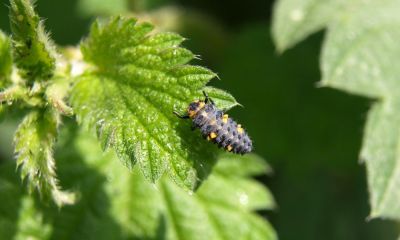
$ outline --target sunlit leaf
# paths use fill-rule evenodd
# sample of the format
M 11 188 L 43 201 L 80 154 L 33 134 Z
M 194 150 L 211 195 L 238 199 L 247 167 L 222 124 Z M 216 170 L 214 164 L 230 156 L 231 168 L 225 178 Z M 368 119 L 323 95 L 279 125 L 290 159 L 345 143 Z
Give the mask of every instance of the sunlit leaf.
M 39 240 L 49 239 L 51 231 L 51 226 L 50 226 L 44 222 L 43 215 L 35 206 L 34 198 L 32 196 L 26 195 L 21 187 L 21 183 L 17 178 L 15 171 L 15 164 L 13 163 L 0 164 L 0 196 L 2 196 L 2 202 L 0 205 L 0 239 L 11 239 L 22 240 L 26 239 Z
M 313 6 L 311 14 L 305 10 L 303 26 L 295 30 L 300 35 L 304 37 L 318 29 L 316 28 L 310 29 L 304 26 L 318 24 L 318 28 L 327 27 L 327 31 L 321 59 L 322 73 L 322 80 L 321 85 L 338 88 L 352 93 L 376 99 L 368 116 L 361 153 L 361 159 L 366 163 L 371 206 L 371 217 L 376 217 L 400 219 L 400 191 L 397 187 L 400 183 L 400 161 L 398 149 L 400 134 L 400 95 L 398 90 L 400 88 L 398 67 L 399 63 L 400 47 L 398 43 L 400 36 L 400 16 L 397 11 L 400 7 L 400 2 L 395 0 L 371 1 L 352 0 L 343 5 L 340 12 L 329 4 L 341 4 L 340 0 L 324 2 L 320 1 L 305 1 L 283 0 L 277 5 L 286 7 L 275 12 L 275 32 L 277 45 L 286 48 L 290 44 L 296 43 L 299 39 L 294 36 L 289 37 L 285 31 L 280 31 L 278 25 L 290 24 L 289 20 L 281 20 L 298 6 L 306 4 Z M 318 19 L 314 17 L 324 15 L 329 17 L 329 21 Z
M 175 33 L 160 33 L 149 35 L 153 27 L 146 23 L 138 23 L 133 19 L 114 18 L 103 24 L 98 22 L 94 23 L 89 37 L 83 42 L 81 47 L 85 60 L 93 64 L 95 69 L 79 77 L 72 91 L 71 103 L 79 121 L 92 126 L 96 126 L 99 139 L 105 149 L 111 147 L 115 149 L 119 157 L 129 167 L 138 164 L 146 178 L 154 182 L 166 172 L 174 181 L 188 189 L 193 189 L 197 186 L 199 181 L 206 177 L 215 161 L 216 148 L 200 138 L 199 134 L 190 131 L 189 123 L 184 124 L 183 120 L 178 118 L 172 113 L 174 109 L 184 111 L 189 103 L 203 97 L 201 92 L 207 82 L 217 75 L 205 68 L 186 64 L 195 57 L 191 52 L 178 46 L 184 39 Z M 212 88 L 204 89 L 213 97 L 220 108 L 228 109 L 238 104 L 232 96 L 222 91 Z
M 78 134 L 69 132 L 59 146 L 60 152 L 57 156 L 62 182 L 71 187 L 78 187 L 81 192 L 81 197 L 77 204 L 60 209 L 37 205 L 28 211 L 41 212 L 47 221 L 42 221 L 34 215 L 25 217 L 24 222 L 31 222 L 35 217 L 38 225 L 43 224 L 51 232 L 50 239 L 84 239 L 88 238 L 101 239 L 176 239 L 277 239 L 275 232 L 266 220 L 257 215 L 254 211 L 271 209 L 275 206 L 273 198 L 264 186 L 250 177 L 256 174 L 265 174 L 268 168 L 264 160 L 254 155 L 242 156 L 223 154 L 219 157 L 216 167 L 217 171 L 213 172 L 196 193 L 189 194 L 174 183 L 171 179 L 164 177 L 156 184 L 149 183 L 137 169 L 132 172 L 119 164 L 113 152 L 102 154 L 97 142 L 92 137 L 85 133 Z M 25 201 L 33 201 L 33 197 L 20 193 L 14 179 L 9 181 L 10 186 L 6 192 L 17 191 L 17 203 Z M 0 215 L 0 221 L 21 221 L 21 215 L 12 217 L 12 213 Z M 9 207 L 8 212 L 17 211 L 15 206 Z M 227 169 L 236 169 L 231 172 Z
M 336 16 L 340 14 L 339 10 L 343 2 L 350 2 L 345 0 L 326 0 L 322 1 L 318 0 L 281 0 L 276 2 L 274 10 L 272 33 L 274 39 L 278 50 L 283 51 L 291 47 L 311 34 L 319 30 L 321 30 Z

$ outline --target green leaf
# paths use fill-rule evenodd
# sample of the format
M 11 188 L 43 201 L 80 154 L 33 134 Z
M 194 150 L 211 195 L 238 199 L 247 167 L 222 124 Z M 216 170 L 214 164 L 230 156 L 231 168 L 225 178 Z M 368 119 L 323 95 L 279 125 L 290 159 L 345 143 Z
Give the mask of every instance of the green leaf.
M 396 187 L 400 182 L 400 154 L 397 147 L 400 142 L 400 127 L 399 122 L 400 116 L 399 71 L 398 71 L 400 48 L 397 41 L 400 37 L 400 17 L 397 11 L 400 7 L 400 1 L 380 1 L 360 6 L 360 10 L 355 14 L 351 13 L 346 20 L 338 20 L 336 24 L 331 27 L 329 31 L 322 56 L 323 85 L 334 87 L 358 94 L 379 99 L 370 111 L 366 127 L 361 155 L 367 166 L 368 180 L 370 191 L 370 201 L 372 206 L 371 217 L 384 217 L 400 219 L 400 209 L 399 198 L 400 190 Z M 366 21 L 371 15 L 375 16 L 372 22 Z
M 216 147 L 202 140 L 199 134 L 190 131 L 190 123 L 178 118 L 172 113 L 174 109 L 184 111 L 190 102 L 203 97 L 201 92 L 206 83 L 216 75 L 209 70 L 202 67 L 186 65 L 194 56 L 191 52 L 178 46 L 184 39 L 175 33 L 160 33 L 148 35 L 153 27 L 147 23 L 137 24 L 135 19 L 114 18 L 102 24 L 98 22 L 94 23 L 89 37 L 82 43 L 81 47 L 85 60 L 94 65 L 94 70 L 79 77 L 72 91 L 71 103 L 79 122 L 92 126 L 96 126 L 99 139 L 104 149 L 111 147 L 115 149 L 119 157 L 130 168 L 137 162 L 146 178 L 153 182 L 160 178 L 165 172 L 180 185 L 192 190 L 207 176 L 216 159 Z M 212 88 L 206 88 L 210 96 L 214 97 L 220 108 L 228 109 L 238 104 L 233 97 L 223 91 Z
M 84 16 L 106 16 L 119 14 L 129 11 L 128 6 L 129 4 L 127 0 L 93 0 L 82 0 L 78 1 L 78 9 L 80 13 Z
M 24 214 L 24 222 L 31 222 L 35 218 L 38 225 L 43 224 L 45 229 L 51 232 L 50 239 L 158 239 L 276 239 L 276 234 L 267 221 L 252 211 L 270 209 L 274 206 L 273 198 L 264 186 L 250 177 L 256 174 L 264 173 L 268 167 L 264 160 L 254 155 L 242 156 L 222 154 L 219 158 L 216 168 L 222 170 L 213 172 L 197 192 L 191 195 L 179 187 L 167 177 L 163 177 L 157 184 L 150 184 L 137 169 L 131 172 L 117 162 L 114 152 L 103 154 L 95 139 L 86 133 L 78 133 L 67 126 L 64 130 L 58 149 L 57 159 L 62 183 L 71 188 L 80 188 L 81 197 L 77 204 L 58 209 L 53 207 L 27 204 L 33 215 Z M 0 212 L 6 210 L 11 213 L 0 215 L 0 223 L 9 221 L 11 227 L 13 222 L 21 221 L 21 214 L 16 214 L 23 201 L 31 201 L 33 196 L 20 193 L 16 178 L 11 178 L 9 188 L 0 191 L 8 200 L 14 197 L 15 204 L 5 209 L 0 206 Z M 6 229 L 0 235 L 8 233 L 10 237 L 14 230 Z M 11 172 L 5 171 L 4 166 L 0 165 L 0 174 Z M 236 170 L 229 172 L 226 166 Z M 47 221 L 42 222 L 38 215 Z M 12 191 L 18 191 L 12 196 Z
M 12 35 L 13 51 L 15 62 L 21 71 L 21 75 L 31 83 L 35 80 L 46 80 L 51 77 L 55 68 L 56 51 L 51 41 L 45 32 L 43 24 L 38 15 L 34 11 L 32 1 L 28 0 L 10 0 L 10 20 Z
M 240 105 L 240 104 L 236 102 L 235 98 L 230 94 L 225 91 L 209 86 L 207 86 L 203 88 L 204 91 L 208 93 L 209 96 L 221 110 L 228 110 L 234 106 L 236 105 Z
M 106 153 L 102 152 L 96 140 L 92 137 L 88 139 L 81 135 L 77 138 L 77 132 L 67 121 L 60 134 L 60 140 L 57 144 L 55 155 L 59 172 L 60 183 L 67 189 L 75 189 L 79 193 L 79 197 L 75 204 L 64 207 L 60 209 L 54 208 L 42 208 L 46 213 L 46 217 L 51 224 L 53 229 L 51 239 L 102 239 L 106 240 L 111 239 L 121 239 L 121 230 L 110 214 L 110 202 L 113 197 L 105 193 L 104 186 L 109 179 L 96 169 L 101 166 L 105 166 L 110 160 L 110 156 L 114 156 L 112 152 Z M 120 165 L 116 160 L 116 165 Z
M 376 217 L 400 219 L 400 208 L 399 199 L 400 191 L 397 187 L 400 183 L 400 161 L 398 149 L 400 134 L 400 96 L 399 71 L 398 71 L 400 48 L 398 41 L 400 37 L 400 17 L 398 13 L 400 2 L 395 0 L 371 1 L 365 1 L 353 0 L 346 3 L 340 12 L 332 8 L 331 19 L 324 24 L 328 27 L 321 58 L 322 78 L 322 85 L 337 88 L 352 93 L 376 99 L 374 104 L 368 116 L 360 158 L 366 163 L 371 206 L 370 218 Z M 311 33 L 301 29 L 303 36 Z M 326 4 L 318 1 L 312 1 L 316 4 L 323 5 Z M 289 40 L 294 43 L 298 40 L 293 37 Z M 277 32 L 283 40 L 284 33 Z M 277 15 L 284 15 L 289 13 L 278 12 Z M 315 15 L 321 15 L 325 12 L 319 12 Z
M 18 240 L 29 239 L 38 240 L 49 239 L 51 228 L 52 227 L 44 222 L 43 215 L 35 206 L 33 197 L 24 193 L 21 188 L 21 182 L 16 178 L 15 169 L 15 162 L 11 163 L 0 164 L 0 194 L 2 197 L 2 204 L 0 204 L 0 239 L 14 239 Z
M 64 204 L 72 204 L 74 201 L 74 195 L 60 190 L 56 176 L 55 169 L 55 164 L 52 151 L 57 132 L 57 127 L 59 120 L 59 116 L 52 111 L 38 111 L 32 110 L 24 119 L 18 128 L 15 134 L 15 151 L 17 155 L 17 165 L 20 166 L 22 180 L 27 178 L 29 190 L 32 192 L 36 188 L 42 196 L 47 198 L 51 197 L 58 206 L 62 206 Z
M 1 31 L 0 32 L 0 88 L 3 88 L 6 84 L 10 82 L 11 73 L 12 69 L 12 61 L 11 46 L 11 42 L 9 38 Z
M 122 238 L 149 239 L 266 239 L 277 239 L 274 231 L 267 222 L 251 211 L 257 210 L 270 209 L 274 207 L 274 201 L 268 190 L 261 184 L 248 177 L 264 172 L 267 168 L 266 163 L 255 155 L 242 156 L 222 154 L 215 168 L 220 170 L 213 172 L 196 193 L 191 195 L 179 187 L 167 177 L 163 177 L 156 185 L 147 182 L 137 168 L 132 173 L 117 163 L 114 154 L 101 155 L 96 142 L 82 134 L 74 144 L 83 157 L 90 168 L 95 168 L 109 180 L 98 182 L 104 184 L 104 190 L 110 200 L 110 213 L 119 225 L 122 232 Z M 230 165 L 236 171 L 221 170 Z M 83 214 L 83 216 L 90 216 L 90 214 Z M 80 222 L 87 222 L 82 218 Z
M 25 195 L 21 200 L 20 213 L 17 225 L 17 233 L 14 239 L 19 240 L 29 239 L 36 240 L 50 239 L 51 232 L 52 228 L 48 223 L 45 223 L 43 215 L 40 210 L 35 207 L 35 202 L 33 198 L 29 196 Z
M 0 121 L 2 121 L 4 116 L 5 116 L 6 109 L 4 105 L 0 105 Z
M 0 239 L 12 239 L 12 237 L 15 233 L 17 229 L 18 213 L 19 203 L 20 197 L 22 193 L 17 177 L 15 173 L 15 164 L 6 164 L 4 163 L 0 165 L 0 195 L 2 199 L 2 204 L 0 204 Z
M 140 172 L 136 169 L 132 174 L 110 159 L 108 164 L 102 166 L 102 171 L 110 180 L 105 187 L 108 195 L 113 196 L 111 213 L 121 225 L 125 235 L 152 239 L 158 237 L 169 239 L 277 239 L 274 231 L 266 221 L 251 212 L 255 210 L 270 209 L 274 207 L 274 202 L 271 195 L 264 186 L 249 178 L 255 172 L 248 169 L 261 167 L 258 171 L 266 170 L 266 164 L 252 155 L 245 157 L 223 154 L 218 161 L 215 169 L 223 169 L 228 165 L 236 165 L 237 171 L 232 172 L 214 171 L 195 194 L 188 194 L 169 179 L 164 177 L 154 186 L 145 180 Z
M 271 196 L 262 185 L 250 180 L 235 176 L 229 176 L 217 174 L 212 174 L 194 195 L 189 195 L 165 177 L 155 186 L 148 184 L 138 171 L 128 174 L 126 170 L 121 169 L 117 171 L 111 172 L 107 176 L 117 182 L 107 187 L 110 194 L 114 196 L 114 202 L 112 211 L 128 235 L 137 235 L 152 239 L 159 228 L 166 228 L 164 235 L 166 239 L 275 239 L 275 235 L 268 223 L 250 212 L 254 210 L 269 209 L 274 206 Z M 239 157 L 233 157 L 228 161 L 236 161 Z M 121 171 L 126 173 L 121 175 Z
M 349 2 L 345 0 L 326 0 L 322 1 L 318 0 L 281 0 L 276 2 L 273 15 L 272 35 L 278 50 L 281 52 L 291 47 L 311 34 L 324 28 L 335 16 L 339 14 L 340 8 L 343 2 Z

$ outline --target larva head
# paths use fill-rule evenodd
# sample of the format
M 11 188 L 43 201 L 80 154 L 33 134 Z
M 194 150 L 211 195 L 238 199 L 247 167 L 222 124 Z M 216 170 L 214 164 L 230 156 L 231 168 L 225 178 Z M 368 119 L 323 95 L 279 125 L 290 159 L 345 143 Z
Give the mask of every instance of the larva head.
M 190 103 L 187 109 L 187 113 L 190 118 L 194 118 L 194 117 L 200 110 L 204 108 L 205 104 L 205 102 L 201 100 L 197 100 L 197 101 Z

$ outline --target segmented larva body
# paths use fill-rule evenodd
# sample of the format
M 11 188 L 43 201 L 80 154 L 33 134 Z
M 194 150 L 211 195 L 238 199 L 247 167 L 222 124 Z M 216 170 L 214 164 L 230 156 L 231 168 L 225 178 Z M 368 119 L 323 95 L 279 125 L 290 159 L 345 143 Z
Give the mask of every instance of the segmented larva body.
M 190 103 L 190 104 L 187 110 L 187 115 L 183 116 L 176 113 L 175 114 L 182 118 L 191 118 L 193 123 L 193 128 L 197 128 L 200 129 L 202 136 L 208 140 L 227 150 L 227 151 L 239 154 L 244 154 L 252 151 L 252 142 L 247 134 L 240 124 L 238 124 L 222 111 L 216 108 L 212 100 L 205 94 L 206 98 L 204 101 L 200 100 Z

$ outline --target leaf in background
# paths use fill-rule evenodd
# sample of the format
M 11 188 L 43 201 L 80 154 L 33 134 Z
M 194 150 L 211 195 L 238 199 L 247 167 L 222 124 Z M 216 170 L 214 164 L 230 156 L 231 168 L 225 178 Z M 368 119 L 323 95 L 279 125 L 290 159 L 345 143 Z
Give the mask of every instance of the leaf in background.
M 198 182 L 207 176 L 215 160 L 216 148 L 202 139 L 199 134 L 190 132 L 189 122 L 184 123 L 182 119 L 178 118 L 171 112 L 175 109 L 183 111 L 189 103 L 196 99 L 203 98 L 201 91 L 207 82 L 217 75 L 207 69 L 197 66 L 185 65 L 195 57 L 191 52 L 178 46 L 184 39 L 175 33 L 160 33 L 152 35 L 146 35 L 154 28 L 148 23 L 137 24 L 135 19 L 114 18 L 101 25 L 98 21 L 93 25 L 90 36 L 83 42 L 81 47 L 85 60 L 95 65 L 96 69 L 79 77 L 72 91 L 71 103 L 79 121 L 97 128 L 98 137 L 104 149 L 111 147 L 115 149 L 119 157 L 131 168 L 137 162 L 146 178 L 154 182 L 165 172 L 181 186 L 191 190 L 195 188 Z M 222 108 L 228 109 L 238 104 L 232 96 L 220 90 L 212 88 L 206 88 L 209 93 Z
M 49 224 L 44 222 L 43 214 L 40 210 L 35 207 L 35 202 L 32 196 L 24 195 L 21 200 L 21 204 L 19 210 L 19 218 L 17 224 L 17 233 L 14 239 L 19 240 L 29 239 L 36 240 L 41 240 L 50 239 L 52 228 Z
M 400 46 L 397 41 L 400 37 L 400 17 L 398 13 L 400 2 L 395 0 L 373 1 L 362 1 L 355 0 L 347 2 L 341 12 L 331 8 L 333 16 L 327 25 L 328 31 L 324 44 L 321 61 L 322 71 L 322 85 L 333 87 L 357 94 L 378 99 L 369 113 L 364 136 L 363 146 L 361 152 L 361 158 L 366 162 L 371 204 L 372 208 L 370 217 L 378 217 L 400 219 L 400 203 L 399 199 L 400 193 L 400 161 L 398 148 L 400 137 L 400 95 L 398 90 L 400 87 L 398 65 L 399 67 Z M 298 6 L 292 1 L 281 1 L 281 5 L 288 5 L 286 13 L 277 11 L 275 17 L 275 23 L 276 35 L 282 35 L 276 38 L 277 45 L 285 46 L 284 38 L 285 32 L 279 32 L 277 26 L 280 18 Z M 311 34 L 302 28 L 303 35 Z M 289 40 L 295 43 L 298 39 L 293 38 Z M 313 4 L 324 4 L 315 0 Z
M 85 17 L 108 16 L 114 16 L 120 14 L 129 14 L 134 12 L 136 17 L 138 13 L 149 14 L 149 10 L 153 9 L 157 9 L 162 6 L 169 5 L 169 0 L 79 0 L 77 6 L 79 14 Z
M 341 5 L 344 0 L 326 0 L 322 1 L 318 0 L 280 0 L 275 3 L 274 14 L 272 29 L 272 34 L 279 53 L 291 47 L 311 34 L 324 28 L 335 15 L 337 15 Z
M 340 19 L 329 30 L 322 55 L 323 85 L 334 87 L 354 93 L 376 98 L 380 100 L 372 108 L 369 114 L 365 132 L 361 158 L 366 161 L 372 208 L 371 217 L 386 217 L 400 219 L 400 171 L 400 153 L 397 148 L 400 143 L 400 96 L 399 91 L 400 87 L 398 66 L 400 65 L 400 46 L 398 42 L 400 35 L 400 17 L 398 13 L 400 6 L 400 1 L 380 1 L 373 3 L 368 3 L 359 7 L 357 13 L 352 12 L 345 21 Z M 375 16 L 373 21 L 365 21 L 371 16 Z
M 10 21 L 12 33 L 13 53 L 15 62 L 21 71 L 21 75 L 29 81 L 37 80 L 46 80 L 52 75 L 55 65 L 56 52 L 53 44 L 45 32 L 43 24 L 38 15 L 34 11 L 31 0 L 10 0 Z
M 2 88 L 9 82 L 12 69 L 12 63 L 11 46 L 11 42 L 9 38 L 1 31 L 0 32 L 0 88 Z
M 96 141 L 82 134 L 75 143 L 75 147 L 83 158 L 90 169 L 95 169 L 104 176 L 107 181 L 91 181 L 90 184 L 103 184 L 102 190 L 95 190 L 96 194 L 91 196 L 101 197 L 104 190 L 109 200 L 109 213 L 120 226 L 123 238 L 148 239 L 276 239 L 275 232 L 266 221 L 251 211 L 270 209 L 274 207 L 274 201 L 268 190 L 261 184 L 249 178 L 256 174 L 264 173 L 268 167 L 264 160 L 252 155 L 244 157 L 233 155 L 223 154 L 219 159 L 213 172 L 195 194 L 190 195 L 165 176 L 155 185 L 146 181 L 137 168 L 132 173 L 117 162 L 114 154 L 102 155 Z M 91 213 L 92 208 L 84 208 L 76 217 L 75 222 L 88 222 L 90 216 L 99 216 L 99 214 Z M 69 209 L 60 214 L 59 221 L 68 224 L 71 218 L 61 219 Z M 81 232 L 81 225 L 69 230 L 76 232 Z M 99 189 L 99 187 L 86 185 L 84 189 Z M 90 206 L 98 206 L 95 199 L 91 199 Z M 71 168 L 70 163 L 65 163 L 64 168 Z M 78 169 L 76 165 L 72 165 L 72 169 Z M 108 218 L 103 219 L 94 219 L 99 222 Z M 88 174 L 82 176 L 89 179 Z M 97 227 L 90 230 L 97 231 Z M 58 239 L 63 239 L 60 234 Z
M 101 166 L 101 172 L 107 176 L 106 192 L 112 197 L 112 214 L 121 225 L 123 230 L 127 236 L 143 237 L 151 239 L 157 237 L 168 239 L 276 239 L 274 232 L 266 221 L 250 212 L 255 210 L 270 209 L 274 207 L 274 201 L 269 192 L 260 184 L 248 178 L 256 173 L 260 173 L 267 168 L 265 161 L 251 154 L 246 157 L 224 154 L 218 161 L 214 171 L 195 194 L 191 195 L 179 188 L 169 179 L 164 177 L 156 186 L 147 182 L 137 169 L 131 174 L 110 158 L 108 164 Z M 78 145 L 83 153 L 84 149 L 94 148 L 93 143 L 90 147 L 81 141 Z
M 16 225 L 18 220 L 18 211 L 20 204 L 20 198 L 22 193 L 19 182 L 15 173 L 15 164 L 6 164 L 4 163 L 0 165 L 0 193 L 2 204 L 0 204 L 0 239 L 12 239 L 12 237 L 15 233 L 17 229 Z
M 150 184 L 136 168 L 132 173 L 116 161 L 116 156 L 112 151 L 103 155 L 96 140 L 87 134 L 80 133 L 76 135 L 69 128 L 66 136 L 61 137 L 62 141 L 58 147 L 61 151 L 56 155 L 60 172 L 61 182 L 71 188 L 80 188 L 81 198 L 75 205 L 67 206 L 60 209 L 52 207 L 38 205 L 29 211 L 33 213 L 30 219 L 27 213 L 24 222 L 31 222 L 33 218 L 38 220 L 37 224 L 45 224 L 46 229 L 51 233 L 50 239 L 160 239 L 277 239 L 276 234 L 267 221 L 256 214 L 252 211 L 270 209 L 274 207 L 274 201 L 268 190 L 261 184 L 250 178 L 254 175 L 264 173 L 268 168 L 264 160 L 254 155 L 242 156 L 224 154 L 220 157 L 214 171 L 195 194 L 190 195 L 165 176 L 156 184 Z M 0 205 L 0 212 L 6 210 L 11 213 L 0 215 L 0 223 L 20 221 L 21 215 L 17 216 L 18 206 L 24 201 L 33 200 L 33 195 L 15 196 L 16 204 L 4 210 Z M 0 192 L 12 197 L 12 191 L 19 191 L 15 177 L 10 183 L 15 182 L 2 192 L 0 187 Z M 37 219 L 37 215 L 41 210 L 44 215 L 45 223 Z M 1 233 L 10 236 L 14 234 L 12 229 L 7 229 Z M 5 166 L 0 165 L 0 174 Z M 25 197 L 32 200 L 23 200 Z
M 24 192 L 21 188 L 21 183 L 17 178 L 15 171 L 15 162 L 0 165 L 0 196 L 2 197 L 2 201 L 0 205 L 0 239 L 12 239 L 21 240 L 25 239 L 40 240 L 49 239 L 51 232 L 51 226 L 44 223 L 43 214 L 34 206 L 34 198 L 30 195 L 24 194 Z
M 148 183 L 137 170 L 130 175 L 126 170 L 115 168 L 107 174 L 114 182 L 107 187 L 114 203 L 112 211 L 127 233 L 127 235 L 144 236 L 148 238 L 155 238 L 154 233 L 164 228 L 163 236 L 168 239 L 276 239 L 274 232 L 266 221 L 250 212 L 255 210 L 270 209 L 275 206 L 270 194 L 263 186 L 253 180 L 247 179 L 245 175 L 251 173 L 243 171 L 238 175 L 233 172 L 226 172 L 222 173 L 218 171 L 212 173 L 195 194 L 189 195 L 167 178 L 163 178 L 158 184 L 154 186 Z M 220 160 L 216 167 L 222 170 L 226 161 L 237 161 L 237 169 L 241 169 L 243 163 L 247 165 L 258 164 L 254 158 L 245 159 L 251 161 L 240 161 L 241 157 L 232 155 L 228 158 Z
M 128 5 L 129 5 L 128 0 L 79 0 L 78 3 L 78 9 L 82 16 L 106 16 L 120 14 L 128 11 L 129 10 Z
M 60 191 L 55 171 L 55 163 L 53 157 L 53 145 L 57 135 L 58 115 L 50 110 L 47 111 L 33 111 L 27 114 L 15 133 L 15 151 L 17 155 L 17 165 L 20 166 L 21 174 L 22 179 L 27 179 L 30 192 L 37 188 L 42 197 L 51 197 L 57 205 L 61 206 L 65 204 L 72 204 L 74 201 L 74 194 Z

